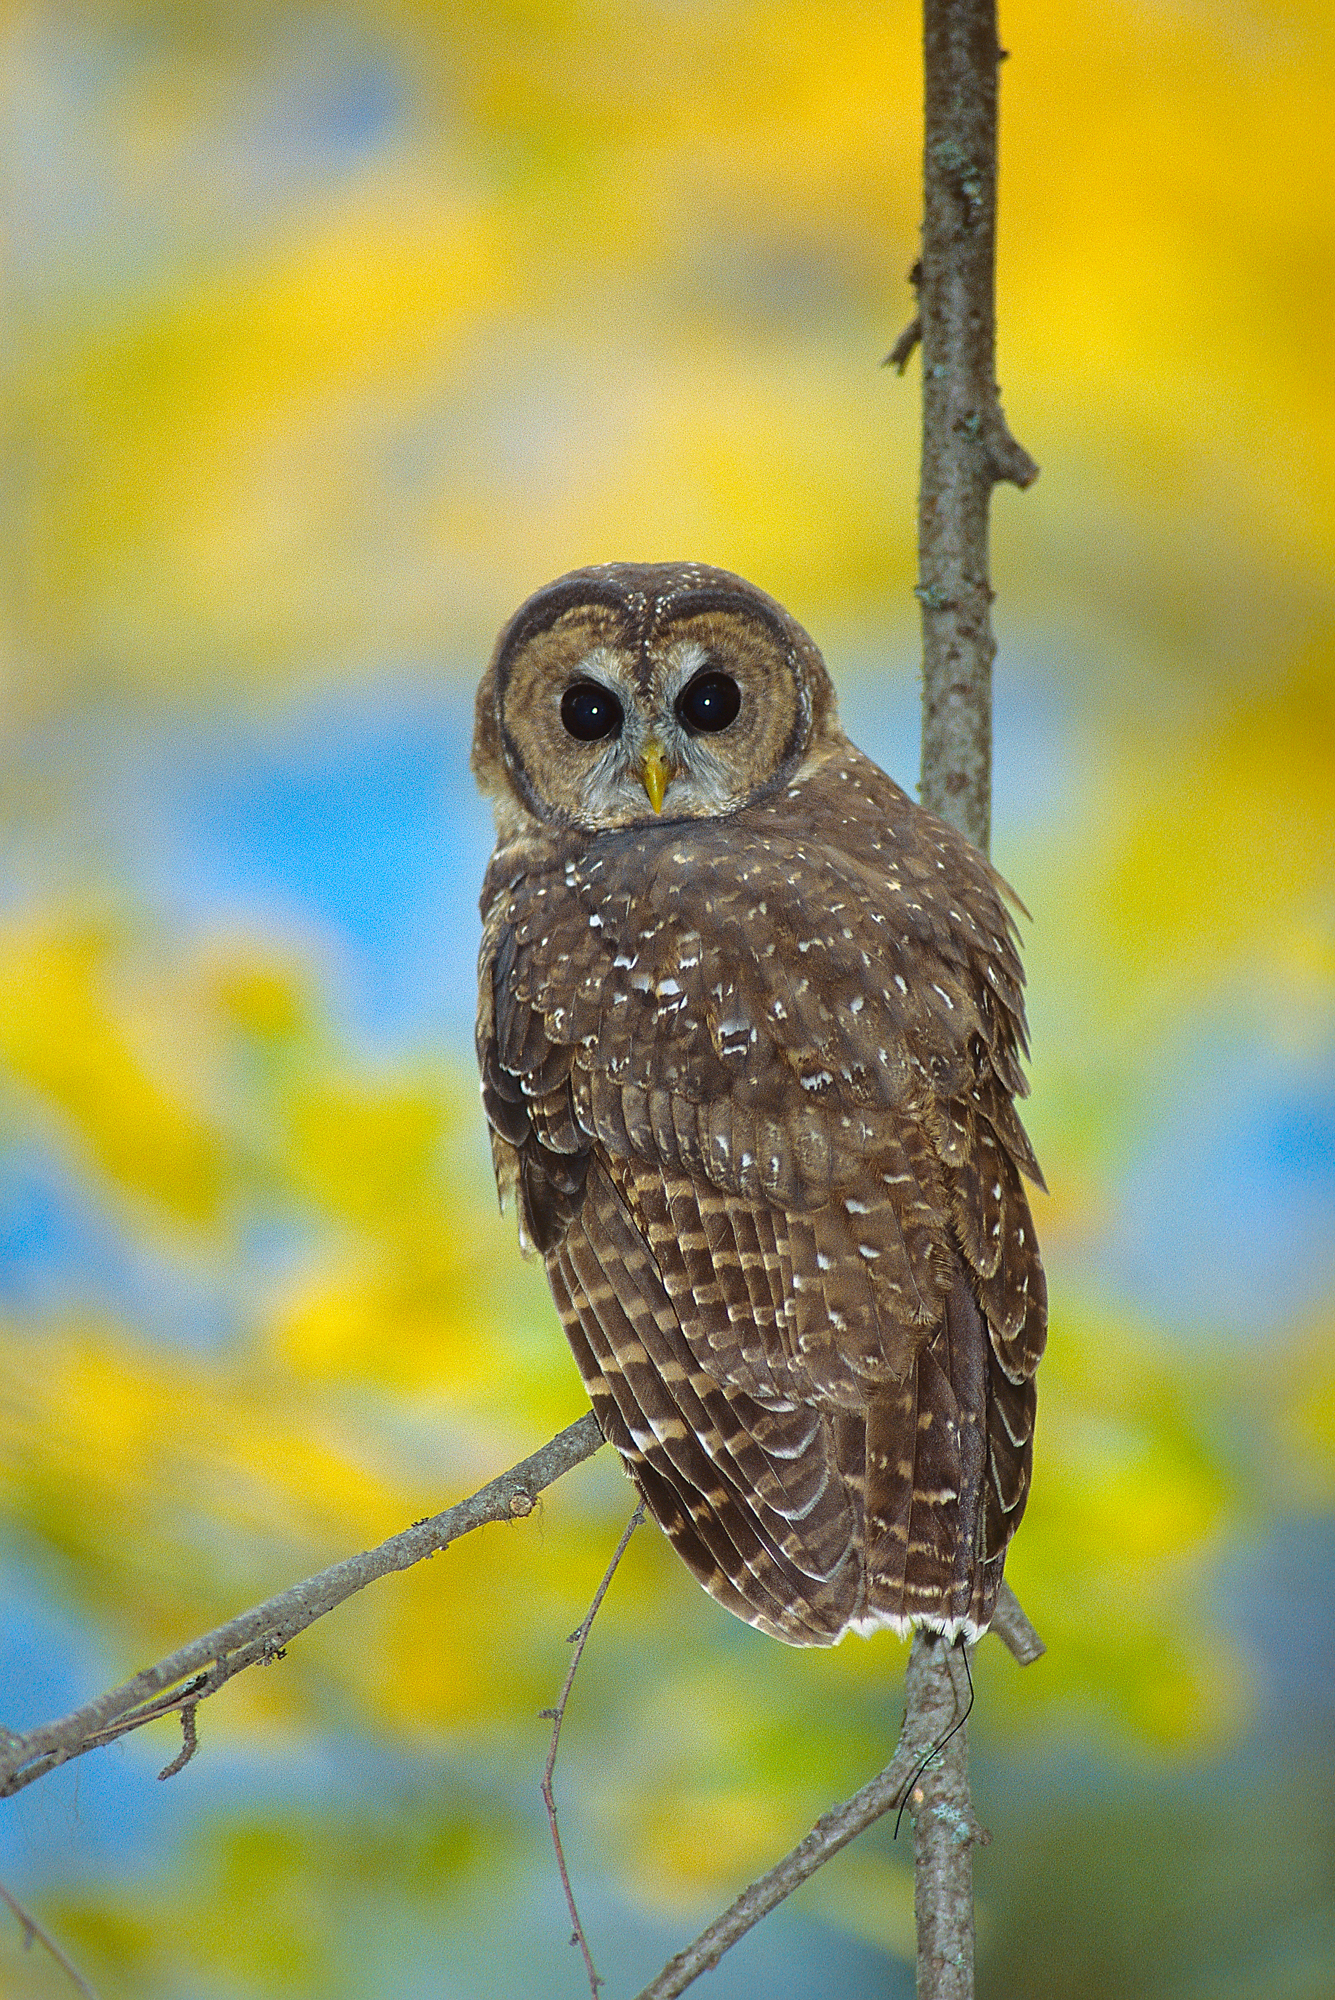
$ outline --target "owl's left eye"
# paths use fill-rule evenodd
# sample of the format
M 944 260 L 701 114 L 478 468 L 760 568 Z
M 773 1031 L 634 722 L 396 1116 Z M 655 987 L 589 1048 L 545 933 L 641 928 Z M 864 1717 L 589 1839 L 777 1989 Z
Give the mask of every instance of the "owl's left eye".
M 736 681 L 726 674 L 716 670 L 706 670 L 692 679 L 677 700 L 676 711 L 679 720 L 692 731 L 714 733 L 727 729 L 735 719 L 741 707 L 741 692 Z
M 610 690 L 593 681 L 578 681 L 566 690 L 561 700 L 561 718 L 567 732 L 581 742 L 592 742 L 607 738 L 619 732 L 624 718 L 621 704 Z

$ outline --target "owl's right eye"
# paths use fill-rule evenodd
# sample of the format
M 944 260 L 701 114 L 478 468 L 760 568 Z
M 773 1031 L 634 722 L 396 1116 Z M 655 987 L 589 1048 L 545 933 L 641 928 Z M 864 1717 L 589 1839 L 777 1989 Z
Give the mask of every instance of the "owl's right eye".
M 619 733 L 624 719 L 622 707 L 616 696 L 604 687 L 591 681 L 578 681 L 566 690 L 561 700 L 561 718 L 567 732 L 581 742 L 591 742 L 601 740 Z

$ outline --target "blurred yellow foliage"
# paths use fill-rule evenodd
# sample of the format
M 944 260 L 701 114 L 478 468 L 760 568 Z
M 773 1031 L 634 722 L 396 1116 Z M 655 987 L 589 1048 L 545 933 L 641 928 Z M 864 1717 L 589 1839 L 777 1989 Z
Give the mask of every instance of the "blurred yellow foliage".
M 1142 798 L 1123 839 L 1114 846 L 1094 920 L 1120 987 L 1141 999 L 1148 989 L 1160 1017 L 1215 983 L 1221 971 L 1259 956 L 1292 932 L 1306 932 L 1316 912 L 1329 913 L 1335 878 L 1335 632 L 1328 647 L 1287 666 L 1261 694 L 1155 753 L 1152 775 L 1143 743 L 1137 753 Z
M 60 1115 L 95 1171 L 134 1194 L 147 1195 L 171 1215 L 194 1224 L 216 1220 L 230 1181 L 222 1136 L 147 1071 L 115 1007 L 106 976 L 111 939 L 96 929 L 59 930 L 10 925 L 0 932 L 0 1055 L 13 1075 Z
M 531 586 L 586 560 L 694 556 L 743 570 L 856 653 L 904 637 L 913 615 L 917 393 L 876 366 L 912 311 L 919 145 L 918 6 L 532 0 L 234 12 L 107 0 L 61 21 L 20 7 L 0 26 L 0 67 L 40 174 L 22 184 L 6 370 L 5 732 L 17 751 L 2 831 L 64 833 L 24 727 L 128 713 L 158 727 L 186 702 L 234 719 L 343 674 L 454 675 Z M 1116 1307 L 1086 1301 L 1072 1272 L 1115 1208 L 1109 1160 L 1147 1081 L 1213 1010 L 1315 1057 L 1333 1022 L 1335 423 L 1328 348 L 1335 297 L 1335 16 L 1323 0 L 1248 0 L 1229 11 L 1007 0 L 999 273 L 1000 373 L 1013 426 L 1046 469 L 1034 492 L 996 503 L 1001 635 L 1061 661 L 1060 705 L 1098 736 L 1073 819 L 1029 843 L 1037 1113 L 1055 1196 L 1038 1220 L 1055 1278 L 1033 1500 L 1009 1570 L 1050 1651 L 1022 1675 L 986 1642 L 977 1730 L 1131 1738 L 1167 1759 L 1217 1750 L 1253 1696 L 1241 1655 L 1211 1624 L 1205 1578 L 1243 1524 L 1335 1501 L 1335 1389 L 1326 1319 L 1253 1359 L 1214 1349 L 1198 1364 Z M 370 1059 L 349 1046 L 300 949 L 236 934 L 201 944 L 17 894 L 0 930 L 0 1041 L 5 1119 L 140 1251 L 209 1280 L 225 1325 L 207 1353 L 156 1345 L 109 1310 L 12 1305 L 0 1336 L 0 1491 L 16 1540 L 130 1666 L 467 1491 L 580 1412 L 584 1399 L 541 1281 L 494 1213 L 472 1080 L 435 1058 Z M 586 1656 L 564 1756 L 619 1877 L 677 1910 L 732 1888 L 889 1754 L 904 1649 L 889 1637 L 798 1655 L 734 1626 L 646 1528 L 633 1541 Z M 356 1601 L 214 1703 L 220 1726 L 368 1734 L 539 1766 L 566 1650 L 632 1501 L 607 1452 L 516 1525 L 489 1529 Z M 220 1836 L 186 1897 L 147 1916 L 86 1901 L 73 1933 L 138 1996 L 204 1964 L 266 1990 L 342 1991 L 322 1923 L 329 1886 L 376 1901 L 410 1849 L 403 1828 L 353 1843 L 296 1817 Z M 909 1948 L 907 1873 L 859 1852 L 807 1891 L 814 1912 L 894 1952 Z M 383 128 L 318 106 L 343 65 L 389 80 Z M 465 1863 L 480 1807 L 416 1851 L 425 1896 Z
M 881 1855 L 850 1848 L 825 1867 L 803 1888 L 800 1905 L 894 1956 L 912 1961 L 916 1956 L 913 1873 L 907 1858 L 897 1865 Z
M 437 655 L 443 634 L 477 647 L 518 597 L 547 575 L 588 559 L 693 555 L 750 571 L 813 622 L 897 598 L 901 622 L 912 613 L 914 398 L 874 367 L 906 317 L 917 226 L 918 25 L 908 0 L 875 14 L 860 4 L 627 8 L 608 0 L 575 8 L 366 11 L 371 46 L 414 74 L 395 142 L 315 199 L 308 192 L 146 281 L 132 311 L 68 310 L 68 288 L 27 292 L 11 392 L 24 470 L 18 505 L 17 669 L 24 703 L 45 708 L 92 671 L 172 697 L 225 669 L 229 682 L 355 665 L 382 648 Z M 1001 496 L 998 531 L 1016 547 L 1007 587 L 1066 614 L 1072 589 L 1119 620 L 1138 594 L 1160 592 L 1160 623 L 1196 617 L 1202 580 L 1236 594 L 1236 574 L 1285 581 L 1278 644 L 1326 593 L 1335 541 L 1335 417 L 1322 388 L 1331 291 L 1329 17 L 1319 0 L 1254 5 L 1228 30 L 1208 14 L 1019 0 L 1008 12 L 1000 282 L 1002 366 L 1016 424 L 1050 474 L 1021 506 Z M 199 129 L 227 136 L 204 80 L 213 64 L 265 62 L 254 25 L 185 35 L 172 7 L 149 10 L 175 68 L 125 79 L 121 124 L 102 133 L 106 175 L 138 180 L 149 158 L 182 240 L 196 239 L 186 161 Z M 1176 670 L 1208 670 L 1197 633 Z M 1166 605 L 1164 552 L 1180 579 Z M 1161 546 L 1139 559 L 1143 522 Z
M 1335 1320 L 1327 1315 L 1278 1353 L 1267 1349 L 1260 1354 L 1248 1378 L 1250 1389 L 1271 1420 L 1267 1497 L 1274 1504 L 1322 1510 L 1335 1504 Z

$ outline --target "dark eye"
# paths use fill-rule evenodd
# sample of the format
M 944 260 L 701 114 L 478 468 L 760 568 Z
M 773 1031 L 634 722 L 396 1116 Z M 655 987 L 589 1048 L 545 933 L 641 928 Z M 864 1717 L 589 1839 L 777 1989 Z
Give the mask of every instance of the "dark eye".
M 686 727 L 694 731 L 712 733 L 726 729 L 735 719 L 741 706 L 741 692 L 735 680 L 720 671 L 708 670 L 697 675 L 682 692 L 676 704 L 676 715 Z
M 566 690 L 561 700 L 561 718 L 566 731 L 581 742 L 592 742 L 607 738 L 619 732 L 623 722 L 623 710 L 616 696 L 604 687 L 591 681 L 579 681 Z

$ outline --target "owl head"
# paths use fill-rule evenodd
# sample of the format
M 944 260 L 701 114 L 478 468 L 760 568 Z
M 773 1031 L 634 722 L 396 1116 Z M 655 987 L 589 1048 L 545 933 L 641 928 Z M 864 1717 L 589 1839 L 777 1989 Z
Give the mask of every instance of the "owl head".
M 725 816 L 785 782 L 817 742 L 840 737 L 833 687 L 817 649 L 805 632 L 772 598 L 726 571 L 689 564 L 612 564 L 572 571 L 530 596 L 502 632 L 478 692 L 472 766 L 479 783 L 494 799 L 501 833 L 518 831 L 527 819 L 603 831 L 651 820 Z

